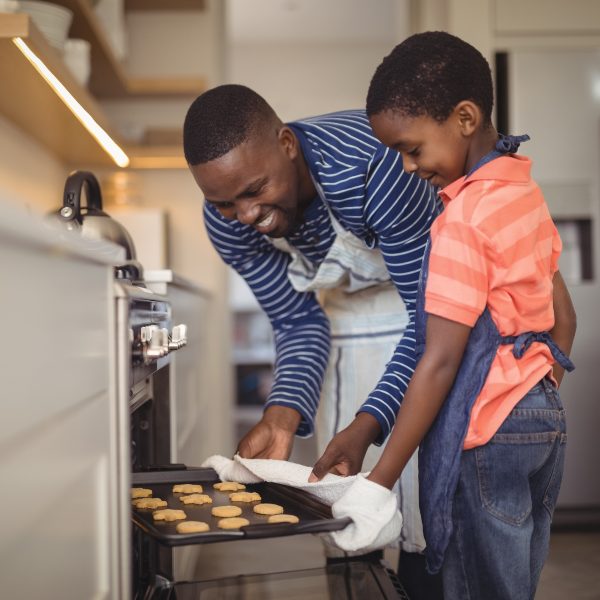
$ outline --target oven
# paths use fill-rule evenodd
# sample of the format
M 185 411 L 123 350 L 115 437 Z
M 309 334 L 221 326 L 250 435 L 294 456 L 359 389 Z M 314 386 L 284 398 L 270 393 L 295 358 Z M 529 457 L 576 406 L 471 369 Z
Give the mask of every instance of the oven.
M 171 355 L 186 344 L 187 329 L 185 324 L 173 325 L 170 303 L 167 298 L 151 291 L 144 284 L 139 271 L 128 269 L 117 269 L 114 285 L 115 318 L 115 336 L 113 345 L 115 398 L 115 420 L 118 424 L 116 445 L 118 457 L 117 487 L 121 490 L 118 520 L 119 525 L 120 555 L 124 557 L 132 557 L 131 506 L 129 500 L 129 490 L 133 473 L 169 464 L 171 459 L 170 420 L 170 375 Z M 138 576 L 133 567 L 135 561 L 131 559 L 122 570 L 122 585 L 120 597 L 126 598 L 131 596 L 131 589 Z
M 121 516 L 122 556 L 130 556 L 129 576 L 125 579 L 134 600 L 230 599 L 331 598 L 336 600 L 369 598 L 373 600 L 407 598 L 393 572 L 376 556 L 334 561 L 318 568 L 294 568 L 280 572 L 254 573 L 235 559 L 235 544 L 259 544 L 265 555 L 278 552 L 272 540 L 336 530 L 346 526 L 347 521 L 332 518 L 330 508 L 303 492 L 278 484 L 262 483 L 247 486 L 248 490 L 259 492 L 263 502 L 279 503 L 300 518 L 299 524 L 267 524 L 265 519 L 252 514 L 251 507 L 244 507 L 244 515 L 250 519 L 250 525 L 239 530 L 223 531 L 214 526 L 208 507 L 185 505 L 188 520 L 212 521 L 210 533 L 180 535 L 176 531 L 176 523 L 157 523 L 152 520 L 152 511 L 126 506 Z M 179 498 L 172 490 L 175 483 L 200 483 L 216 503 L 229 504 L 227 496 L 214 491 L 213 484 L 219 480 L 213 470 L 171 463 L 170 369 L 172 352 L 180 350 L 186 343 L 186 325 L 174 325 L 168 298 L 149 290 L 140 282 L 120 279 L 116 281 L 117 363 L 116 375 L 119 417 L 122 424 L 119 445 L 121 456 L 121 484 L 126 491 L 130 486 L 152 488 L 153 496 L 166 499 L 170 508 L 183 508 Z M 187 552 L 186 562 L 218 560 L 235 564 L 231 575 L 182 579 L 178 567 L 181 552 Z M 210 550 L 218 547 L 219 554 Z

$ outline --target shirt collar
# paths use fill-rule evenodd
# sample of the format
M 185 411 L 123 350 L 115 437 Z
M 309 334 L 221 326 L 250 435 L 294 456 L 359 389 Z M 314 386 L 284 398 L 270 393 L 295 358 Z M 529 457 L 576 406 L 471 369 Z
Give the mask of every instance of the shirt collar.
M 516 155 L 501 156 L 485 164 L 469 176 L 464 176 L 456 180 L 438 192 L 445 206 L 447 204 L 462 192 L 462 190 L 475 181 L 493 180 L 514 183 L 527 183 L 531 177 L 531 161 L 528 157 Z

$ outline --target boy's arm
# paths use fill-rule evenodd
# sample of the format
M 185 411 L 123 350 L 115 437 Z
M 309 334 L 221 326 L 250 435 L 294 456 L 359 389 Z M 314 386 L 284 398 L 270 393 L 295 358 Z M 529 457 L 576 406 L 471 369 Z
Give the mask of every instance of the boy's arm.
M 553 277 L 553 304 L 555 320 L 554 326 L 550 332 L 553 339 L 562 351 L 569 357 L 576 329 L 576 314 L 568 290 L 562 277 L 558 270 Z M 553 375 L 559 386 L 564 375 L 564 368 L 555 362 L 553 369 Z
M 360 473 L 345 494 L 332 505 L 332 513 L 335 518 L 350 517 L 353 522 L 344 529 L 330 534 L 333 542 L 344 550 L 361 550 L 365 552 L 383 547 L 397 539 L 401 532 L 402 518 L 398 509 L 398 500 L 392 489 L 409 459 L 433 423 L 453 383 L 460 365 L 472 327 L 429 314 L 426 333 L 426 349 L 416 368 L 408 387 L 393 430 L 382 455 L 375 467 L 366 479 Z
M 406 464 L 430 428 L 451 388 L 462 360 L 471 329 L 471 327 L 434 315 L 430 314 L 427 321 L 426 338 L 426 350 L 418 364 L 407 390 L 390 438 L 381 457 L 368 478 L 374 482 L 391 489 L 399 477 Z

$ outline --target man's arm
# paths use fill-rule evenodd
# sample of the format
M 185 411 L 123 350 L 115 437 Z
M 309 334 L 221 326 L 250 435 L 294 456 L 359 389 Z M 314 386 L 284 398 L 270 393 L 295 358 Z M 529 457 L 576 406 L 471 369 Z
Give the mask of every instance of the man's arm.
M 382 376 L 353 421 L 347 428 L 335 436 L 314 468 L 310 480 L 315 481 L 330 471 L 343 475 L 355 474 L 360 470 L 364 456 L 371 443 L 382 444 L 392 428 L 401 403 L 415 367 L 415 338 L 414 319 L 417 290 L 423 255 L 430 227 L 438 212 L 438 202 L 436 192 L 428 183 L 403 171 L 401 155 L 394 151 L 386 149 L 373 161 L 367 181 L 368 200 L 364 209 L 364 218 L 369 228 L 377 238 L 379 246 L 393 281 L 406 307 L 409 317 L 409 323 L 387 366 L 380 365 Z
M 235 269 L 246 281 L 269 318 L 274 331 L 276 355 L 274 384 L 262 419 L 240 442 L 238 449 L 242 456 L 285 459 L 289 457 L 295 434 L 306 436 L 311 435 L 323 377 L 329 354 L 329 323 L 313 293 L 298 293 L 292 286 L 287 276 L 287 267 L 291 257 L 277 249 L 256 231 L 235 221 L 228 221 L 209 205 L 204 206 L 205 225 L 211 242 L 226 263 Z
M 553 339 L 564 353 L 568 356 L 570 355 L 576 330 L 576 313 L 566 286 L 561 274 L 558 270 L 553 277 L 553 304 L 555 320 L 554 326 L 550 332 Z M 555 363 L 553 367 L 553 375 L 559 386 L 564 375 L 564 368 L 559 363 Z
M 422 265 L 423 256 L 431 225 L 438 213 L 438 199 L 434 188 L 422 179 L 403 172 L 401 154 L 386 148 L 380 160 L 373 165 L 367 182 L 368 202 L 365 208 L 365 217 L 370 229 L 376 236 L 392 281 L 404 303 L 409 317 L 408 325 L 391 358 L 382 373 L 380 380 L 359 411 L 369 414 L 377 420 L 380 431 L 374 443 L 382 444 L 392 429 L 401 403 L 415 367 L 415 310 L 417 291 Z

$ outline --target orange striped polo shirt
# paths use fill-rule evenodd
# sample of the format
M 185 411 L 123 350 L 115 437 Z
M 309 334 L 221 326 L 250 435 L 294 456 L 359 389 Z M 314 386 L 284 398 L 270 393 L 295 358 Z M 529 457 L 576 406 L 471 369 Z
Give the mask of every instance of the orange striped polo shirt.
M 467 178 L 462 177 L 439 192 L 446 208 L 433 224 L 431 231 L 431 251 L 425 299 L 425 311 L 472 327 L 487 306 L 501 336 L 516 335 L 529 331 L 548 331 L 554 324 L 552 277 L 558 268 L 561 242 L 540 189 L 530 176 L 531 161 L 523 156 L 506 155 L 487 163 Z M 500 345 L 485 383 L 473 407 L 464 447 L 468 449 L 487 443 L 522 397 L 551 370 L 554 360 L 546 344 L 534 342 L 521 359 L 513 357 L 511 345 Z

